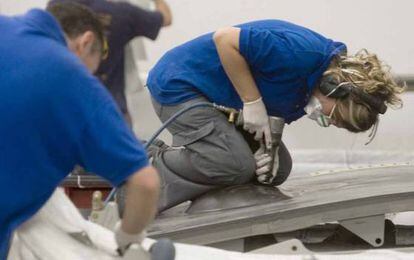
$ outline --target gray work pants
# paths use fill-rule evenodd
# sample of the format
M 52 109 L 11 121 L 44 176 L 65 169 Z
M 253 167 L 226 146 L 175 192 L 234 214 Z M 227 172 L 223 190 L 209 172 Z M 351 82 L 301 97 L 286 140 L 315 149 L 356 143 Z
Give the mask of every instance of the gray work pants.
M 160 211 L 196 197 L 210 190 L 221 187 L 246 183 L 252 180 L 255 174 L 255 161 L 252 151 L 241 133 L 235 128 L 234 124 L 229 123 L 227 118 L 222 112 L 210 107 L 199 107 L 191 110 L 181 116 L 167 127 L 173 138 L 173 148 L 164 149 L 154 155 L 153 164 L 160 174 L 161 180 L 161 194 L 159 207 Z M 155 111 L 162 122 L 166 121 L 178 111 L 185 107 L 201 102 L 208 102 L 203 96 L 181 104 L 170 106 L 162 105 L 153 99 L 153 104 Z M 282 152 L 286 158 L 286 152 L 290 162 L 286 170 L 290 171 L 291 165 L 290 156 L 283 144 Z

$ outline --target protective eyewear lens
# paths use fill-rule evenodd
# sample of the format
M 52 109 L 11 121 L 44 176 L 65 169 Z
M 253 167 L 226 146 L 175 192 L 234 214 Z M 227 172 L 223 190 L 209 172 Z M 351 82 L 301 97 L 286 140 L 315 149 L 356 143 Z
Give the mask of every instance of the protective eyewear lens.
M 103 40 L 102 53 L 102 60 L 106 60 L 108 58 L 109 54 L 109 48 L 108 43 L 106 39 Z

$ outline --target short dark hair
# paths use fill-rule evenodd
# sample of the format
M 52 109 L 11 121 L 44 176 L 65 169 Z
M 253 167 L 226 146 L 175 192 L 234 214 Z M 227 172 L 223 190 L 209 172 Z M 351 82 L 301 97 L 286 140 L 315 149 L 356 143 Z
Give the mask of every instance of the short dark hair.
M 87 31 L 92 31 L 96 36 L 101 48 L 104 48 L 106 42 L 104 32 L 104 28 L 97 15 L 92 11 L 88 8 L 80 4 L 68 1 L 63 1 L 65 2 L 52 3 L 47 6 L 47 11 L 51 13 L 58 21 L 60 25 L 65 33 L 69 38 L 74 38 L 81 35 Z

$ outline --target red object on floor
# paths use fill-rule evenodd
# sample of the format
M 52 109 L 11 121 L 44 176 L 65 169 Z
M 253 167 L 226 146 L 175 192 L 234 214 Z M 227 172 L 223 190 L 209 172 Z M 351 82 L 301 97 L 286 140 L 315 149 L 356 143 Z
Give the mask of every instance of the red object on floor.
M 103 188 L 86 188 L 88 189 L 72 188 L 66 187 L 64 188 L 65 192 L 77 208 L 84 209 L 89 209 L 91 208 L 92 196 L 94 192 L 98 190 L 102 192 L 104 200 L 109 193 L 110 193 L 111 189 Z
M 64 188 L 65 192 L 78 209 L 90 209 L 92 201 L 92 196 L 95 191 L 101 191 L 103 195 L 103 199 L 105 199 L 112 189 L 110 183 L 101 178 L 97 176 L 91 175 L 73 175 L 66 178 L 60 186 Z

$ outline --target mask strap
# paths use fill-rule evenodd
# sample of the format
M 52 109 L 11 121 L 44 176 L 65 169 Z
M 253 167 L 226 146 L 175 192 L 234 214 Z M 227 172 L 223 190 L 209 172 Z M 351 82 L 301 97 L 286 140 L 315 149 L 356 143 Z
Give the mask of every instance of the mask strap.
M 370 139 L 364 144 L 366 145 L 370 144 L 372 142 L 376 135 L 378 128 L 379 122 L 379 118 L 378 118 L 376 123 L 374 125 L 371 131 L 371 132 L 368 137 Z

